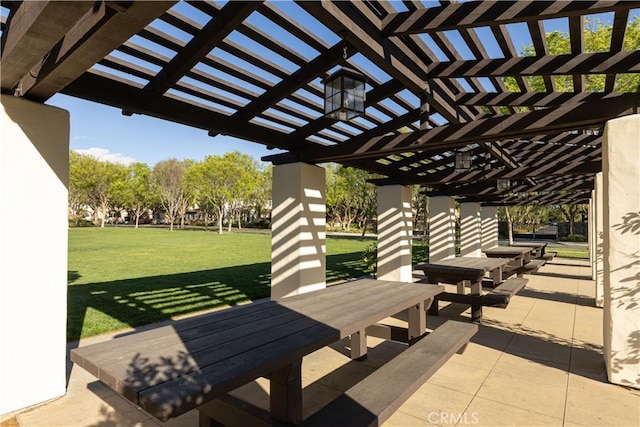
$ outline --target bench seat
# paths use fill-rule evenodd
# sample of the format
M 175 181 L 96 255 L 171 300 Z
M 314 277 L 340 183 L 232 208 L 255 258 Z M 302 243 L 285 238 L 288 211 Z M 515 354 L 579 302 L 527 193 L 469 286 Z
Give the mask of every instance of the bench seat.
M 528 282 L 527 278 L 512 277 L 501 284 L 489 292 L 487 295 L 501 295 L 506 296 L 509 298 L 517 293 L 525 287 Z M 506 308 L 506 304 L 502 307 L 502 308 Z M 508 304 L 508 298 L 507 301 Z
M 377 426 L 382 424 L 442 366 L 457 352 L 463 349 L 478 329 L 477 324 L 448 321 L 431 333 L 421 339 L 320 410 L 303 422 L 303 426 Z
M 546 260 L 541 259 L 537 259 L 529 262 L 523 266 L 504 266 L 502 274 L 503 280 L 508 280 L 511 276 L 516 275 L 520 278 L 524 274 L 537 272 L 540 268 L 546 264 Z
M 546 252 L 545 254 L 540 257 L 542 259 L 546 261 L 550 261 L 553 260 L 554 257 L 557 256 L 557 252 Z

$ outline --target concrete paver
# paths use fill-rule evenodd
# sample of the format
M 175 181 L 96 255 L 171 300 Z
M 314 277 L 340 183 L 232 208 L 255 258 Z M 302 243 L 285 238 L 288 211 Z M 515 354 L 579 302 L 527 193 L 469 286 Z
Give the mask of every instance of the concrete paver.
M 640 426 L 640 391 L 608 384 L 602 354 L 602 310 L 593 305 L 594 287 L 586 261 L 556 259 L 540 269 L 540 274 L 529 275 L 529 284 L 505 309 L 485 308 L 483 322 L 464 353 L 455 355 L 386 422 L 387 426 L 457 425 L 502 426 Z M 26 427 L 80 427 L 95 426 L 178 427 L 199 425 L 195 410 L 164 424 L 115 394 L 83 369 L 70 365 L 69 387 L 66 396 L 16 414 L 20 425 Z M 303 363 L 305 415 L 311 414 L 403 350 L 403 345 L 369 337 L 369 357 L 363 362 L 350 361 L 347 339 L 307 356 Z M 268 380 L 259 379 L 233 392 L 260 407 L 268 407 Z M 427 326 L 432 329 L 449 319 L 469 321 L 469 308 L 455 304 L 441 305 L 440 316 L 429 316 Z M 85 341 L 81 345 L 111 338 L 103 335 Z M 394 324 L 403 324 L 402 315 L 388 320 Z M 422 273 L 416 272 L 413 276 L 419 279 Z

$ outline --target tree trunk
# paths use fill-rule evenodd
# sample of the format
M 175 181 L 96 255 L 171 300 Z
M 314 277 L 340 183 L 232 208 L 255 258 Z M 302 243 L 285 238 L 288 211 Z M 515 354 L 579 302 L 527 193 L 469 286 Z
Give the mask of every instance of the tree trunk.
M 508 207 L 505 206 L 504 208 L 507 221 L 508 233 L 508 237 L 509 245 L 513 245 L 513 230 L 512 221 L 509 212 Z
M 366 232 L 367 227 L 369 223 L 369 218 L 367 215 L 364 220 L 364 224 L 362 228 L 362 235 L 360 236 L 364 237 Z
M 223 234 L 223 212 L 224 211 L 220 210 L 218 212 L 218 234 Z
M 205 231 L 208 231 L 208 214 L 205 212 L 203 212 L 204 218 L 204 227 Z

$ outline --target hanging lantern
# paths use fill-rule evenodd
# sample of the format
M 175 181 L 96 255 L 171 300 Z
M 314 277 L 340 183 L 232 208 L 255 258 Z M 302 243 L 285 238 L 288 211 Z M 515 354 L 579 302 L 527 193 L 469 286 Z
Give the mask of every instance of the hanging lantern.
M 334 119 L 342 121 L 347 121 L 365 114 L 365 86 L 366 78 L 361 74 L 355 70 L 348 68 L 341 68 L 323 81 L 325 94 L 324 105 L 325 116 Z
M 511 181 L 508 179 L 501 178 L 497 179 L 497 189 L 500 190 L 509 190 L 511 187 Z
M 464 152 L 460 151 L 456 151 L 455 156 L 455 170 L 467 170 L 471 169 L 471 156 L 470 152 L 466 151 Z

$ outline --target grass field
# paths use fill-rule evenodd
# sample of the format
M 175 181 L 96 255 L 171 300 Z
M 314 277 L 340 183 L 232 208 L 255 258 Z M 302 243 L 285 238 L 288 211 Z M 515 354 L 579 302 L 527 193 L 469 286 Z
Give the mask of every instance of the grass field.
M 266 297 L 270 296 L 270 235 L 257 233 L 232 233 L 220 235 L 199 230 L 136 229 L 122 228 L 73 228 L 69 230 L 68 305 L 68 341 L 129 327 L 147 324 L 190 313 Z M 327 282 L 368 274 L 361 254 L 371 240 L 328 237 L 327 242 Z
M 126 328 L 152 323 L 191 313 L 259 299 L 270 296 L 271 236 L 266 233 L 229 233 L 220 235 L 202 230 L 176 230 L 172 232 L 164 229 L 119 227 L 121 228 L 73 228 L 69 230 L 68 305 L 68 341 Z M 368 239 L 327 237 L 327 283 L 368 274 L 362 258 L 363 250 L 374 240 Z M 558 251 L 558 256 L 582 258 L 587 256 L 586 250 L 548 246 L 548 250 Z M 414 263 L 423 262 L 425 252 L 418 242 L 414 242 Z

